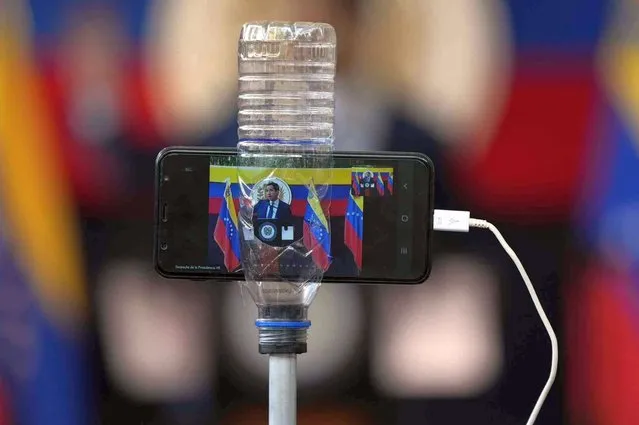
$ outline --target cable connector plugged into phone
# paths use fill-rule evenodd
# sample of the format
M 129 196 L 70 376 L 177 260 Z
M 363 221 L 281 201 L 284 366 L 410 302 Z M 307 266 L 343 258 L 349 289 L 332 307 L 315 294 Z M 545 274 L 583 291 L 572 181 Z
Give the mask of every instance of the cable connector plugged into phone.
M 531 281 L 522 264 L 515 253 L 505 240 L 497 228 L 491 223 L 486 220 L 471 218 L 469 211 L 447 210 L 440 210 L 436 209 L 434 212 L 433 229 L 437 231 L 458 232 L 468 232 L 471 227 L 487 229 L 493 233 L 503 248 L 513 261 L 523 279 L 538 314 L 548 334 L 551 344 L 551 364 L 549 376 L 547 380 L 528 420 L 526 425 L 533 425 L 542 406 L 554 382 L 557 373 L 558 361 L 558 342 L 554 331 L 538 298 Z
M 434 220 L 433 222 L 434 230 L 440 231 L 459 232 L 468 232 L 470 225 L 470 211 L 443 210 L 435 209 L 434 212 Z

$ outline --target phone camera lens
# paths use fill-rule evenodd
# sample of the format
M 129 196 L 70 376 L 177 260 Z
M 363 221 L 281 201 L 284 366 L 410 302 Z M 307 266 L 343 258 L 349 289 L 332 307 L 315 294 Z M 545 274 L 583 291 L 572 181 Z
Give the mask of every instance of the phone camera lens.
M 166 251 L 168 248 L 168 246 L 166 242 L 162 242 L 160 246 L 160 248 L 162 251 Z

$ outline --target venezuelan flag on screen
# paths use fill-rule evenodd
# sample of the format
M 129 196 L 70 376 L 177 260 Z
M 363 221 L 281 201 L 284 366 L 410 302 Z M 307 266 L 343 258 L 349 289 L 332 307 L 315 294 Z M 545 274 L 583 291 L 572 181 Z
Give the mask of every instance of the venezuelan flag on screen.
M 360 182 L 359 177 L 357 172 L 352 172 L 351 180 L 352 180 L 351 186 L 352 190 L 352 192 L 355 196 L 359 196 L 360 194 Z
M 4 402 L 2 414 L 14 423 L 24 425 L 76 425 L 89 423 L 88 406 L 89 402 L 80 326 L 87 312 L 78 236 L 75 226 L 71 201 L 59 166 L 59 158 L 52 143 L 51 126 L 47 119 L 48 115 L 40 101 L 41 95 L 26 33 L 28 11 L 24 3 L 12 1 L 2 4 L 3 19 L 0 25 L 0 214 L 0 353 L 0 385 Z
M 362 271 L 363 249 L 364 206 L 363 197 L 350 195 L 348 206 L 345 218 L 344 231 L 344 242 L 351 252 L 352 252 L 354 260 L 359 270 Z
M 377 175 L 377 182 L 376 180 L 377 185 L 376 185 L 379 195 L 382 196 L 384 195 L 385 191 L 384 187 L 385 185 L 384 181 L 380 172 L 378 172 Z
M 241 263 L 241 248 L 239 234 L 238 216 L 236 206 L 233 200 L 230 188 L 230 181 L 227 180 L 224 195 L 214 231 L 214 239 L 220 248 L 224 257 L 224 263 L 227 271 L 233 271 L 238 268 Z
M 329 225 L 321 206 L 318 196 L 313 186 L 309 186 L 306 210 L 304 220 L 303 240 L 308 252 L 311 252 L 313 260 L 317 267 L 324 271 L 328 270 L 331 262 L 331 242 Z

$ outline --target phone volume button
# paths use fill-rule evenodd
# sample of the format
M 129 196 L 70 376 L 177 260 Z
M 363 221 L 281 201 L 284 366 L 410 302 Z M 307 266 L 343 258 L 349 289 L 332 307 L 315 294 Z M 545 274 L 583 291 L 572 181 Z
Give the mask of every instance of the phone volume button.
M 167 214 L 168 210 L 168 206 L 165 202 L 162 207 L 161 214 L 161 218 L 162 222 L 167 222 L 168 220 L 168 216 Z

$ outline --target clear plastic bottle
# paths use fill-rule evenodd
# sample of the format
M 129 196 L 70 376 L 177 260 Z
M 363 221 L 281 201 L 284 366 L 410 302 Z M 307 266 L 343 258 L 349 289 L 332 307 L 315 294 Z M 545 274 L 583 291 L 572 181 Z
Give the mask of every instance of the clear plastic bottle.
M 242 27 L 238 47 L 239 93 L 238 100 L 238 178 L 240 189 L 240 219 L 242 230 L 242 262 L 248 290 L 258 306 L 278 306 L 287 308 L 286 317 L 290 320 L 303 320 L 306 316 L 306 310 L 316 294 L 324 272 L 311 261 L 312 254 L 301 238 L 285 246 L 270 246 L 254 236 L 253 207 L 260 196 L 258 183 L 282 177 L 282 183 L 313 185 L 316 195 L 325 205 L 329 202 L 330 172 L 332 165 L 334 113 L 334 82 L 336 66 L 336 35 L 333 27 L 323 23 L 299 22 L 249 22 Z M 300 266 L 278 275 L 282 269 L 272 266 L 284 258 L 288 263 Z M 313 177 L 305 182 L 310 174 L 302 172 L 303 169 L 320 169 L 324 171 L 311 173 Z M 293 180 L 285 181 L 292 173 L 299 173 Z M 263 277 L 280 276 L 274 280 Z M 325 217 L 330 224 L 327 209 Z
M 270 144 L 269 151 L 311 151 L 320 153 L 332 151 L 334 114 L 334 81 L 336 61 L 336 35 L 333 27 L 324 23 L 298 22 L 252 22 L 244 25 L 240 34 L 238 50 L 239 71 L 238 124 L 238 151 L 248 153 L 264 150 L 264 144 Z
M 244 25 L 240 34 L 238 50 L 239 86 L 238 108 L 238 180 L 240 188 L 240 219 L 242 230 L 242 262 L 246 281 L 245 285 L 258 307 L 259 344 L 261 353 L 302 353 L 306 351 L 306 338 L 308 325 L 307 311 L 319 288 L 324 271 L 312 261 L 313 250 L 301 239 L 284 246 L 272 246 L 253 236 L 255 231 L 253 208 L 259 197 L 259 182 L 264 182 L 285 176 L 289 183 L 297 185 L 306 184 L 309 188 L 308 203 L 318 198 L 326 204 L 332 163 L 334 110 L 334 81 L 336 65 L 336 34 L 332 26 L 322 23 L 298 22 L 252 22 Z M 282 274 L 281 261 L 294 266 Z M 287 323 L 295 322 L 296 326 L 274 326 L 283 320 Z M 325 216 L 328 228 L 330 224 L 327 210 Z M 313 173 L 306 173 L 304 169 L 314 169 Z

